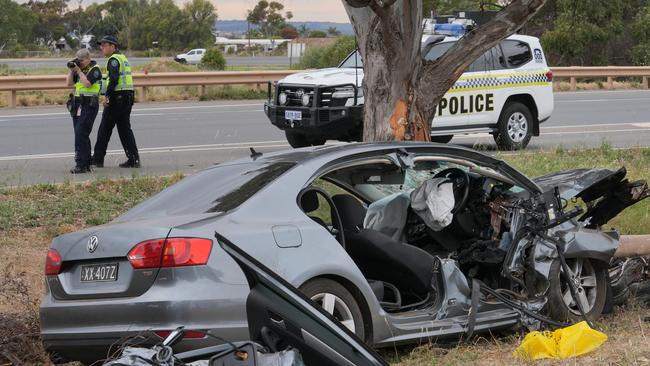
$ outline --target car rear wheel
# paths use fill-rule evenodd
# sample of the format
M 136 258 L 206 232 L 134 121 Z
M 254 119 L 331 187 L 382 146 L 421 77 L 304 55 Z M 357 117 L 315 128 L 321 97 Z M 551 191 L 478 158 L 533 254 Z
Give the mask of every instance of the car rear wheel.
M 285 131 L 285 135 L 287 140 L 289 143 L 293 148 L 297 148 L 306 147 L 311 145 L 309 141 L 305 135 L 291 131 Z
M 440 136 L 431 136 L 431 142 L 442 143 L 447 143 L 451 141 L 453 137 L 453 135 L 444 135 Z
M 588 258 L 566 259 L 570 272 L 569 276 L 573 282 L 577 292 L 578 298 L 588 318 L 593 320 L 598 318 L 603 311 L 607 296 L 607 267 L 604 263 Z M 553 319 L 560 321 L 578 321 L 582 319 L 577 303 L 573 298 L 569 287 L 563 275 L 560 260 L 556 259 L 552 262 L 549 276 L 550 286 L 547 306 L 549 314 Z
M 322 278 L 309 281 L 299 288 L 304 294 L 330 314 L 344 326 L 354 333 L 361 339 L 365 339 L 363 318 L 357 302 L 351 293 L 344 287 L 340 284 L 332 280 Z
M 534 123 L 533 117 L 529 109 L 524 104 L 516 102 L 511 102 L 506 105 L 500 116 L 497 126 L 497 130 L 494 136 L 495 141 L 498 147 L 503 150 L 517 150 L 525 148 L 528 144 L 532 136 L 532 123 Z

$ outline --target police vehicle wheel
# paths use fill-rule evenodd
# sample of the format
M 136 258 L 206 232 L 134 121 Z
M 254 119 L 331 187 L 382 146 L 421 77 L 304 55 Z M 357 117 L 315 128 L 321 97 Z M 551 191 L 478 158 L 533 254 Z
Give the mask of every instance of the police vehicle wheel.
M 570 272 L 569 276 L 572 280 L 577 291 L 578 298 L 588 318 L 594 320 L 600 316 L 604 308 L 607 296 L 607 265 L 603 262 L 588 258 L 566 259 Z M 567 283 L 564 278 L 559 259 L 555 259 L 551 264 L 549 275 L 548 303 L 547 304 L 548 314 L 552 319 L 560 321 L 578 321 L 582 319 L 578 306 L 572 296 Z
M 310 146 L 311 144 L 310 142 L 305 135 L 291 131 L 285 131 L 286 138 L 290 145 L 294 148 L 298 148 Z
M 444 135 L 440 136 L 431 136 L 431 142 L 442 143 L 447 143 L 451 141 L 453 137 L 453 135 Z
M 523 103 L 513 102 L 506 105 L 500 116 L 497 126 L 497 130 L 494 136 L 495 141 L 498 147 L 503 150 L 517 150 L 525 148 L 528 144 L 532 136 L 532 124 L 534 121 L 531 112 Z
M 313 146 L 317 146 L 324 145 L 326 141 L 326 139 L 325 138 L 321 138 L 315 137 L 317 138 L 313 138 L 309 139 L 310 144 Z

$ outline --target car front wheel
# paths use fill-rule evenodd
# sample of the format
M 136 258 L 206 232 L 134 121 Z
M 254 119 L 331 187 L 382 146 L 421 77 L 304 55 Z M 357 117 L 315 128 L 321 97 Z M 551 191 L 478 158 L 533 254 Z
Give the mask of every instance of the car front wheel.
M 308 138 L 303 134 L 298 133 L 291 131 L 285 131 L 285 135 L 288 142 L 293 148 L 298 148 L 310 146 L 311 144 Z
M 515 150 L 524 149 L 528 144 L 532 136 L 532 130 L 534 121 L 531 112 L 523 103 L 513 102 L 507 104 L 502 112 L 497 125 L 497 130 L 494 136 L 495 141 L 500 150 Z
M 549 277 L 550 283 L 547 306 L 549 315 L 554 319 L 560 321 L 580 321 L 582 317 L 577 302 L 579 301 L 587 317 L 593 320 L 598 318 L 602 313 L 607 297 L 607 267 L 604 263 L 588 258 L 574 258 L 566 260 L 570 271 L 569 276 L 577 292 L 577 301 L 573 298 L 569 286 L 562 273 L 563 272 L 559 259 L 554 260 L 551 265 Z
M 442 143 L 447 143 L 451 141 L 453 137 L 453 135 L 444 135 L 440 136 L 431 136 L 431 142 Z
M 352 332 L 356 334 L 361 339 L 365 339 L 364 324 L 361 312 L 356 300 L 348 290 L 340 284 L 332 280 L 320 278 L 305 283 L 300 289 L 305 295 L 321 307 Z

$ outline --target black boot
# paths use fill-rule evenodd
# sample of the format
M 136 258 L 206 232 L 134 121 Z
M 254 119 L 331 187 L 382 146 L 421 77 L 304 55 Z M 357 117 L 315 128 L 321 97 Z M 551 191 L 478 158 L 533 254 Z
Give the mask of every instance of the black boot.
M 119 167 L 124 168 L 140 168 L 140 162 L 139 158 L 129 158 L 129 159 L 119 165 Z
M 96 159 L 95 156 L 92 156 L 91 158 L 90 165 L 96 166 L 98 168 L 102 168 L 104 167 L 104 163 L 103 159 L 101 160 Z
M 75 166 L 74 168 L 70 170 L 70 173 L 73 174 L 80 174 L 87 173 L 91 172 L 90 166 Z

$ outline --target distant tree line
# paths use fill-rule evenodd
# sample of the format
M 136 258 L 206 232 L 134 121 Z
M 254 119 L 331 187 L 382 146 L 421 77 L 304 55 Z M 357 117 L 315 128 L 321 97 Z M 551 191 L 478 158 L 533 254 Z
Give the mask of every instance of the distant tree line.
M 217 16 L 216 9 L 209 0 L 191 0 L 180 8 L 171 0 L 110 0 L 102 4 L 95 3 L 83 8 L 80 0 L 76 8 L 69 6 L 68 0 L 49 0 L 43 1 L 31 0 L 24 4 L 18 4 L 12 0 L 0 0 L 0 46 L 0 50 L 17 51 L 28 49 L 52 48 L 59 39 L 64 38 L 70 47 L 77 47 L 85 34 L 92 34 L 98 37 L 108 34 L 117 36 L 122 48 L 144 50 L 155 46 L 165 50 L 184 49 L 211 45 L 214 41 L 213 29 Z
M 544 7 L 539 11 L 535 17 L 524 26 L 522 33 L 540 37 L 541 41 L 550 64 L 555 66 L 576 65 L 580 66 L 599 65 L 650 65 L 650 0 L 548 0 Z M 499 5 L 504 6 L 509 1 L 461 0 L 423 0 L 424 16 L 428 16 L 432 11 L 436 14 L 450 14 L 460 10 L 499 10 Z

